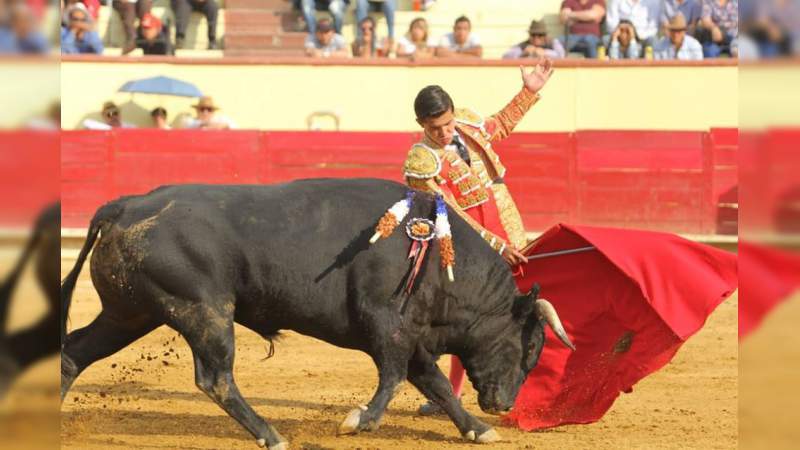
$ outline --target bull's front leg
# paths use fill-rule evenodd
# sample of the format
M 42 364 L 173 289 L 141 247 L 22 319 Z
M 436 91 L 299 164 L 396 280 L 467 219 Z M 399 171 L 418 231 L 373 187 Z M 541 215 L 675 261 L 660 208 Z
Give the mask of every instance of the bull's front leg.
M 357 409 L 351 410 L 347 417 L 340 425 L 337 432 L 338 435 L 351 434 L 356 434 L 362 431 L 373 431 L 377 430 L 387 407 L 394 395 L 396 387 L 406 378 L 406 362 L 405 358 L 396 357 L 392 358 L 378 356 L 375 360 L 379 373 L 379 384 L 376 392 L 367 406 L 360 405 Z
M 456 426 L 463 437 L 470 441 L 480 443 L 488 443 L 497 441 L 501 439 L 498 433 L 492 428 L 468 413 L 454 395 L 449 381 L 439 369 L 432 357 L 426 353 L 418 351 L 409 362 L 408 371 L 408 380 L 424 395 L 431 401 L 439 405 L 447 414 Z

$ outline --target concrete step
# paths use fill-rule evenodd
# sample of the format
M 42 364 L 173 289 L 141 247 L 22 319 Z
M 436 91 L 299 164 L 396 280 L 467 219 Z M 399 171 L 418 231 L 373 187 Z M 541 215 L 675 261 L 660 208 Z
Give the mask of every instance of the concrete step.
M 302 49 L 292 48 L 278 48 L 264 49 L 242 48 L 226 48 L 225 53 L 225 57 L 300 57 L 304 57 L 304 52 Z
M 273 11 L 269 11 L 254 9 L 240 9 L 230 9 L 226 10 L 226 23 L 229 29 L 237 29 L 245 26 L 263 28 L 272 28 L 279 27 L 282 22 L 282 15 Z
M 225 43 L 226 49 L 271 49 L 280 48 L 299 49 L 302 51 L 306 35 L 302 33 L 295 33 L 245 32 L 243 33 L 238 30 L 234 31 L 229 30 L 225 37 Z
M 292 6 L 291 0 L 226 0 L 226 8 L 231 10 L 236 9 L 257 9 L 262 10 L 285 11 L 291 10 Z

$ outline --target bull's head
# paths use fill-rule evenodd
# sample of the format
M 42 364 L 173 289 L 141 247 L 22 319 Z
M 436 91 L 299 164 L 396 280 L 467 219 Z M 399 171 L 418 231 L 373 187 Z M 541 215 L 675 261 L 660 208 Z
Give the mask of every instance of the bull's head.
M 545 341 L 544 324 L 547 323 L 564 345 L 575 350 L 566 333 L 554 308 L 547 300 L 537 299 L 539 288 L 537 284 L 527 295 L 517 296 L 511 310 L 511 321 L 507 316 L 500 318 L 493 318 L 482 324 L 480 336 L 472 336 L 469 348 L 462 356 L 462 361 L 473 385 L 478 390 L 478 403 L 484 412 L 495 414 L 504 413 L 511 409 L 522 384 L 530 371 L 535 367 Z

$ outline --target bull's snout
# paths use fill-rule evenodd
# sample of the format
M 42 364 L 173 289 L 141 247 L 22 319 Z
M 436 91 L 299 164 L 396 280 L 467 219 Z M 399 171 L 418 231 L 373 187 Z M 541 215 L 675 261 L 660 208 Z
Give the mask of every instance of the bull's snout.
M 514 402 L 508 402 L 503 400 L 501 395 L 494 389 L 490 388 L 486 394 L 487 395 L 479 395 L 478 402 L 481 410 L 488 414 L 497 415 L 505 414 L 511 411 Z

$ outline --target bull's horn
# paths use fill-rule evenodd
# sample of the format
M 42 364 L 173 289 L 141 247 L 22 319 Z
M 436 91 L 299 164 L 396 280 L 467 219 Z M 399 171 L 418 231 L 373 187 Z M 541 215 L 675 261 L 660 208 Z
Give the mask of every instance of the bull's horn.
M 546 321 L 559 339 L 564 345 L 575 352 L 576 348 L 567 335 L 555 309 L 550 302 L 544 299 L 537 299 L 535 303 L 538 316 Z

